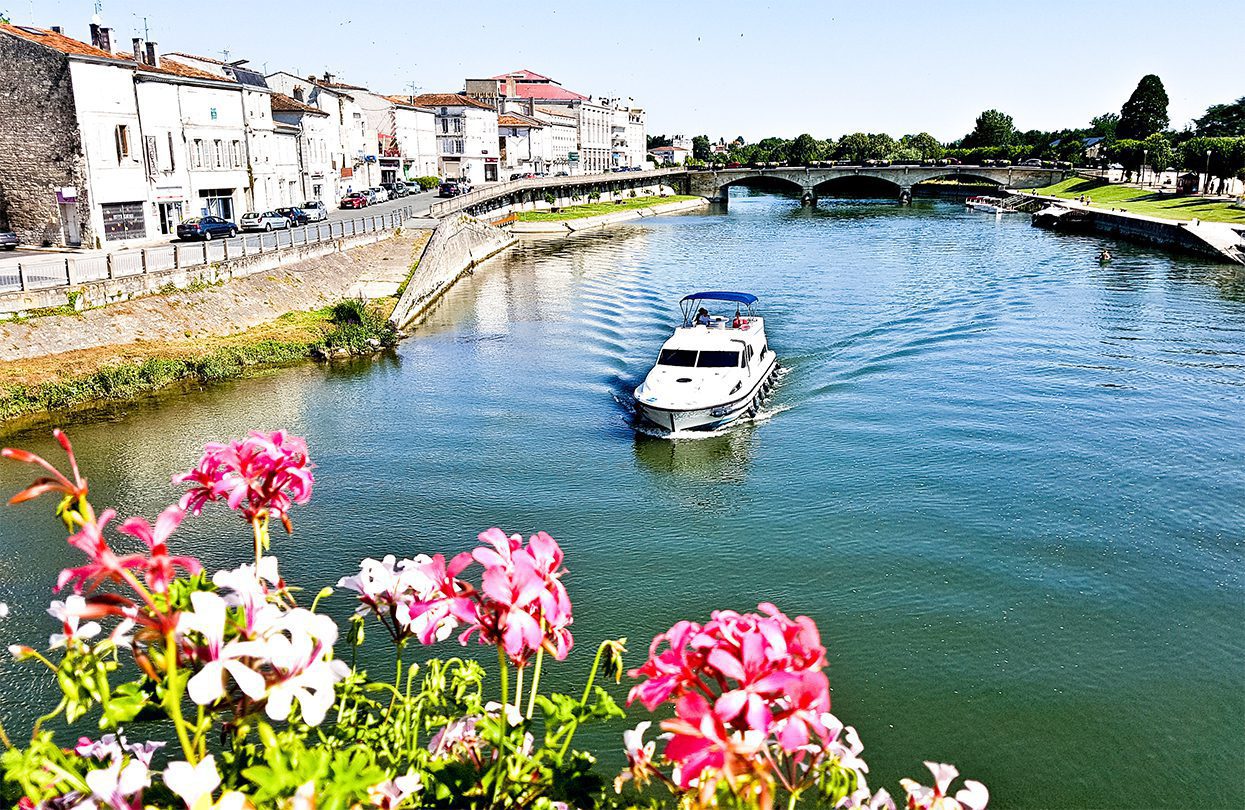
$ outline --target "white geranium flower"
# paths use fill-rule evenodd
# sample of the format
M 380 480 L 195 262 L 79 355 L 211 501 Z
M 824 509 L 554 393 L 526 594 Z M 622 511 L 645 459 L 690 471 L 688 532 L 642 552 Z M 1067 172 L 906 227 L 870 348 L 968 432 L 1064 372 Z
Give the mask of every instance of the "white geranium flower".
M 211 794 L 219 785 L 221 781 L 213 755 L 208 755 L 195 766 L 183 761 L 172 762 L 163 772 L 165 785 L 185 802 L 187 807 L 194 810 L 204 796 L 210 798 Z
M 207 592 L 195 592 L 190 595 L 194 611 L 181 613 L 177 630 L 183 635 L 193 631 L 202 637 L 206 645 L 206 661 L 200 670 L 188 682 L 188 693 L 195 704 L 206 705 L 219 699 L 225 695 L 225 672 L 229 673 L 245 694 L 254 699 L 262 697 L 265 690 L 265 678 L 238 659 L 245 657 L 264 657 L 264 644 L 258 642 L 232 641 L 226 644 L 223 639 L 226 619 L 226 603 L 218 594 Z
M 81 617 L 86 608 L 85 598 L 75 594 L 63 601 L 57 600 L 52 601 L 47 612 L 62 623 L 65 632 L 53 634 L 49 637 L 49 648 L 53 649 L 64 646 L 71 640 L 87 641 L 98 635 L 102 629 L 99 623 L 90 621 L 80 625 Z

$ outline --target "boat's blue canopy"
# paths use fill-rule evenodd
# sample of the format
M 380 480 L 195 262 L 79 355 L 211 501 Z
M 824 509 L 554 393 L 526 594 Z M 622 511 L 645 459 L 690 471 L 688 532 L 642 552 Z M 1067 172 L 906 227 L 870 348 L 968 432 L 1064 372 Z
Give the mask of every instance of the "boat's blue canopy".
M 754 305 L 758 300 L 756 296 L 748 293 L 725 291 L 706 291 L 685 296 L 680 303 L 691 301 L 702 300 L 717 300 L 735 302 L 750 306 Z

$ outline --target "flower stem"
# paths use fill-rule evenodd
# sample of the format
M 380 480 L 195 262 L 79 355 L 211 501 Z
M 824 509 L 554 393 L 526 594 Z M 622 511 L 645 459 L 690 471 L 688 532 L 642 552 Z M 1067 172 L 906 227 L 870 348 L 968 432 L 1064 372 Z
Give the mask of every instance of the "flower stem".
M 580 701 L 581 706 L 586 706 L 601 662 L 602 656 L 610 642 L 602 642 L 598 649 Z M 564 741 L 559 753 L 559 758 L 564 758 L 579 724 L 575 723 L 571 728 Z
M 537 651 L 536 660 L 530 688 L 527 709 L 525 715 L 526 719 L 531 719 L 533 714 L 535 701 L 541 676 L 544 649 L 542 645 Z
M 518 666 L 516 675 L 515 704 L 516 712 L 521 712 L 522 696 L 525 668 Z
M 508 667 L 505 653 L 503 648 L 499 645 L 497 648 L 498 652 L 501 693 L 501 699 L 503 706 L 508 705 L 509 692 L 508 691 Z
M 186 724 L 181 709 L 182 689 L 177 680 L 177 652 L 174 631 L 171 629 L 166 632 L 166 667 L 168 676 L 166 680 L 167 689 L 165 698 L 168 711 L 173 722 L 187 762 L 193 765 L 198 763 L 197 751 L 192 745 L 186 730 Z

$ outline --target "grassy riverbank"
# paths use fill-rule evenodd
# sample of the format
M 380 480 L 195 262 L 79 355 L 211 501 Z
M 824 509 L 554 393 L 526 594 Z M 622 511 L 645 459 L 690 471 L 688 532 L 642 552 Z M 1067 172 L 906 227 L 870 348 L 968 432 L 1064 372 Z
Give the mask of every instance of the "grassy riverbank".
M 253 371 L 313 358 L 368 354 L 396 342 L 396 333 L 385 321 L 394 301 L 388 299 L 370 304 L 349 300 L 311 312 L 289 313 L 269 323 L 230 336 L 181 341 L 145 341 L 134 344 L 86 350 L 0 364 L 0 377 L 7 381 L 0 389 L 0 420 L 127 399 L 182 381 L 210 382 L 245 376 Z
M 1156 193 L 1152 190 L 1121 184 L 1108 184 L 1096 179 L 1073 177 L 1053 185 L 1037 189 L 1037 193 L 1049 196 L 1071 199 L 1087 194 L 1091 200 L 1091 206 L 1110 209 L 1117 208 L 1133 213 L 1175 220 L 1187 221 L 1195 218 L 1203 221 L 1245 224 L 1245 210 L 1222 201 L 1209 201 L 1199 197 Z
M 617 202 L 611 201 L 599 201 L 562 208 L 557 211 L 529 211 L 517 213 L 517 220 L 528 222 L 552 222 L 598 216 L 630 210 L 653 207 L 657 205 L 703 198 L 690 195 L 672 195 L 663 197 L 654 196 L 627 198 Z

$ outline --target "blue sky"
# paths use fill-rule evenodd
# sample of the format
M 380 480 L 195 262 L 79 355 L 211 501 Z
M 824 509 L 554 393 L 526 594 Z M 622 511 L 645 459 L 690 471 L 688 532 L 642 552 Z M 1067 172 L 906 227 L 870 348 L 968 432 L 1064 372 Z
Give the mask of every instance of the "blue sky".
M 1014 2 L 734 2 L 477 2 L 351 2 L 319 0 L 173 3 L 156 0 L 103 0 L 103 18 L 127 43 L 147 26 L 162 50 L 249 59 L 257 66 L 305 73 L 332 70 L 344 80 L 387 92 L 405 92 L 412 81 L 424 91 L 459 91 L 464 78 L 489 76 L 522 66 L 550 76 L 572 89 L 589 94 L 630 96 L 649 111 L 649 132 L 759 137 L 809 132 L 823 138 L 860 130 L 901 134 L 925 130 L 946 141 L 967 133 L 979 111 L 994 106 L 1012 115 L 1021 129 L 1085 125 L 1094 114 L 1118 110 L 1144 73 L 1158 73 L 1167 87 L 1173 124 L 1180 127 L 1212 104 L 1245 96 L 1245 59 L 1239 41 L 1245 26 L 1245 2 L 1190 0 L 1177 4 L 1142 0 Z M 87 40 L 93 0 L 0 0 L 0 6 L 17 24 L 64 25 L 68 34 Z

